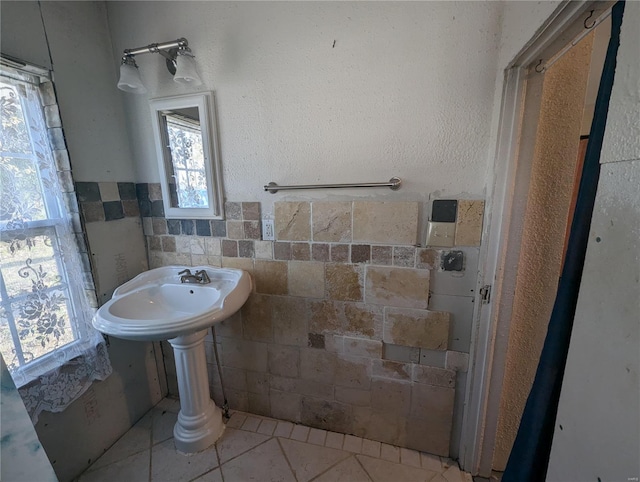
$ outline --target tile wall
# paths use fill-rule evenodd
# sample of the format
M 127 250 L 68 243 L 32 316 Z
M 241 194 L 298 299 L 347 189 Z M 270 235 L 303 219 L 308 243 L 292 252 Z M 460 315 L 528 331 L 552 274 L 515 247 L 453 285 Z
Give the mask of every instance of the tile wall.
M 76 192 L 81 207 L 85 222 L 113 221 L 127 217 L 140 217 L 140 211 L 136 193 L 136 187 L 134 183 L 124 182 L 76 182 Z
M 232 408 L 448 456 L 457 408 L 461 408 L 461 396 L 467 369 L 471 320 L 469 309 L 459 307 L 473 298 L 477 268 L 477 245 L 482 222 L 468 223 L 463 215 L 458 215 L 456 228 L 471 244 L 461 248 L 466 266 L 459 272 L 443 272 L 440 265 L 448 251 L 417 246 L 422 203 L 361 201 L 333 202 L 274 202 L 275 241 L 261 241 L 260 204 L 252 202 L 226 202 L 226 220 L 164 219 L 159 184 L 138 184 L 137 189 L 151 268 L 174 264 L 195 266 L 203 264 L 244 269 L 252 274 L 255 290 L 239 314 L 215 327 L 226 393 Z M 222 404 L 220 381 L 210 341 L 208 357 L 211 390 L 218 404 Z M 166 343 L 164 347 L 170 390 L 177 394 L 171 348 Z M 482 201 L 473 201 L 476 211 L 484 209 Z M 435 308 L 429 297 L 440 296 Z M 437 306 L 453 308 L 450 312 Z
M 142 231 L 140 206 L 137 200 L 136 185 L 131 182 L 76 182 L 75 187 L 79 209 L 83 219 L 91 257 L 98 300 L 101 305 L 109 300 L 114 289 L 148 268 L 145 240 Z
M 63 201 L 71 219 L 71 225 L 82 264 L 83 290 L 87 300 L 92 307 L 97 307 L 96 289 L 92 275 L 91 265 L 86 238 L 82 224 L 76 191 L 74 186 L 70 160 L 61 120 L 59 109 L 56 99 L 54 85 L 50 80 L 43 80 L 39 86 L 40 100 L 44 112 L 47 135 L 50 141 L 60 187 L 63 194 Z

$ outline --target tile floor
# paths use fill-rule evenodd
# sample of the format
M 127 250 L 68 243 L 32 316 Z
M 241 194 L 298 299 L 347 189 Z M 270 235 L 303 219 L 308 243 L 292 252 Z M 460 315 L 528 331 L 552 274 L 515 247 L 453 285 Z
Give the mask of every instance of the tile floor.
M 160 402 L 79 477 L 78 482 L 175 482 L 184 481 L 213 482 L 248 481 L 349 482 L 472 482 L 471 476 L 459 470 L 457 463 L 451 460 L 348 435 L 311 428 L 305 426 L 240 412 L 233 412 L 222 437 L 214 446 L 203 452 L 187 456 L 179 454 L 174 450 L 172 432 L 179 408 L 179 401 L 167 398 Z

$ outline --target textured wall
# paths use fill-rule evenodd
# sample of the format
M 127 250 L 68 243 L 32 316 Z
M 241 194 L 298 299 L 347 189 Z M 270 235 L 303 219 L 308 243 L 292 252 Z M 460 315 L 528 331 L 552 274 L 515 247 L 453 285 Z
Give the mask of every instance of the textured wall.
M 504 2 L 504 7 L 502 13 L 499 59 L 498 62 L 498 67 L 501 71 L 511 62 L 540 29 L 543 24 L 563 2 L 558 0 L 538 1 L 526 1 L 510 1 Z
M 496 71 L 497 48 L 501 3 L 463 2 L 371 2 L 107 2 L 116 59 L 125 48 L 186 36 L 193 48 L 205 84 L 196 90 L 214 90 L 216 95 L 226 199 L 263 200 L 263 211 L 270 212 L 274 196 L 262 192 L 262 186 L 272 180 L 282 184 L 383 180 L 397 174 L 407 182 L 398 193 L 381 190 L 340 193 L 415 200 L 437 190 L 448 195 L 466 192 L 477 196 L 483 194 Z M 172 81 L 160 57 L 148 55 L 137 58 L 149 92 L 142 96 L 125 95 L 129 129 L 133 137 L 138 182 L 158 182 L 157 163 L 152 141 L 148 98 L 180 94 L 188 91 Z M 327 197 L 328 191 L 305 194 L 305 197 Z
M 582 480 L 633 480 L 640 475 L 640 387 L 639 383 L 640 351 L 640 189 L 640 64 L 637 47 L 640 41 L 640 3 L 628 2 L 625 7 L 617 65 L 601 159 L 601 172 L 586 258 L 559 407 L 548 473 L 549 481 Z
M 531 386 L 546 333 L 546 328 L 554 302 L 560 270 L 568 212 L 573 185 L 593 37 L 589 36 L 554 65 L 545 75 L 535 149 L 532 164 L 531 178 L 524 224 L 521 254 L 519 261 L 500 410 L 493 465 L 496 470 L 503 470 L 515 438 L 524 406 Z

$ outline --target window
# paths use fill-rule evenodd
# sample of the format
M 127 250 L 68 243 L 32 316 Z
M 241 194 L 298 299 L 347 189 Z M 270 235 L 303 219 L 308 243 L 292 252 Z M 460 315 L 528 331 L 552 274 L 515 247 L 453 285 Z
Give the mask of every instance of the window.
M 37 386 L 55 386 L 60 390 L 58 404 L 48 393 L 46 406 L 67 404 L 86 390 L 92 380 L 105 378 L 111 371 L 102 337 L 89 323 L 94 311 L 90 302 L 92 284 L 87 255 L 83 261 L 78 245 L 79 227 L 79 218 L 72 211 L 75 199 L 69 170 L 57 171 L 55 159 L 66 159 L 66 152 L 51 83 L 47 79 L 48 105 L 43 108 L 41 77 L 6 67 L 3 62 L 0 83 L 0 350 L 17 386 L 22 387 L 41 377 L 35 390 L 29 389 L 29 396 L 35 397 L 27 407 L 32 415 L 43 407 Z M 62 376 L 56 377 L 65 366 L 73 368 Z M 50 113 L 48 126 L 45 118 L 45 108 Z M 20 391 L 24 398 L 28 392 Z

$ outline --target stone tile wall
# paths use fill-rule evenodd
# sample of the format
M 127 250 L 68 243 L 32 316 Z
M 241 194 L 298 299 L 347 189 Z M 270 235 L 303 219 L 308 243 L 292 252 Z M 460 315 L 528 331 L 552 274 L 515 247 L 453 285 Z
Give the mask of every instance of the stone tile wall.
M 422 206 L 416 202 L 276 202 L 274 206 L 276 241 L 261 241 L 259 203 L 226 202 L 226 220 L 168 220 L 141 206 L 158 201 L 150 198 L 155 186 L 138 185 L 138 193 L 150 193 L 140 200 L 151 268 L 175 263 L 193 266 L 203 264 L 244 269 L 252 274 L 255 290 L 239 313 L 215 327 L 227 397 L 233 408 L 447 456 L 449 452 L 455 410 L 461 403 L 462 386 L 456 390 L 456 378 L 467 372 L 468 344 L 461 348 L 450 312 L 433 309 L 429 302 L 432 281 L 438 279 L 445 292 L 447 285 L 470 282 L 444 278 L 440 270 L 442 250 L 417 247 L 419 213 Z M 220 382 L 211 342 L 208 355 L 211 391 L 218 404 L 222 403 Z M 169 345 L 164 346 L 170 380 L 175 375 Z M 175 391 L 175 379 L 168 381 Z
M 47 135 L 50 141 L 60 187 L 63 193 L 63 199 L 67 212 L 70 217 L 76 244 L 82 265 L 83 287 L 83 292 L 88 302 L 92 308 L 98 308 L 98 300 L 96 294 L 96 288 L 92 274 L 91 263 L 88 250 L 88 245 L 78 202 L 76 189 L 74 185 L 72 170 L 58 106 L 53 82 L 43 79 L 39 86 L 40 102 L 44 112 Z
M 134 183 L 128 182 L 76 182 L 76 191 L 85 222 L 111 221 L 128 217 L 140 217 L 139 205 L 137 201 L 136 188 Z M 163 210 L 160 215 L 164 215 Z

